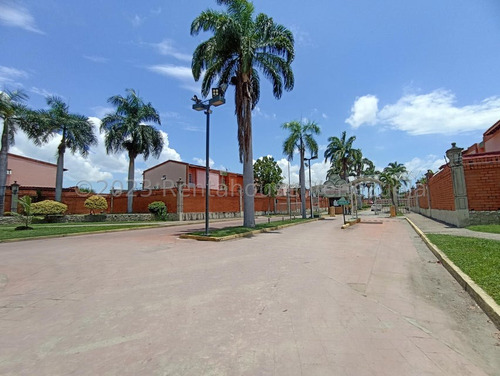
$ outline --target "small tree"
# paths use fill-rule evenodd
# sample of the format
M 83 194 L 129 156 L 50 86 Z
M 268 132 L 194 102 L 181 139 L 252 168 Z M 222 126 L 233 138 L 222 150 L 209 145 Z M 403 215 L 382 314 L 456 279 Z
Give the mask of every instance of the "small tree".
M 24 217 L 24 226 L 22 226 L 16 227 L 16 230 L 29 230 L 33 229 L 30 225 L 32 221 L 33 215 L 32 205 L 32 201 L 30 196 L 25 196 L 19 199 L 18 198 L 18 203 L 21 205 L 22 209 L 22 214 L 13 213 L 13 214 L 18 215 L 20 215 Z
M 85 207 L 90 210 L 91 215 L 95 214 L 95 210 L 106 210 L 108 207 L 107 201 L 104 197 L 97 195 L 93 195 L 86 199 L 84 203 Z
M 283 179 L 282 174 L 282 170 L 274 159 L 273 157 L 264 156 L 258 159 L 254 164 L 254 180 L 257 190 L 257 192 L 267 194 L 271 192 L 267 187 L 272 186 L 275 188 L 281 183 Z
M 151 202 L 148 206 L 148 210 L 156 216 L 154 217 L 158 220 L 166 220 L 167 218 L 167 208 L 165 203 L 161 201 L 153 201 L 155 202 Z

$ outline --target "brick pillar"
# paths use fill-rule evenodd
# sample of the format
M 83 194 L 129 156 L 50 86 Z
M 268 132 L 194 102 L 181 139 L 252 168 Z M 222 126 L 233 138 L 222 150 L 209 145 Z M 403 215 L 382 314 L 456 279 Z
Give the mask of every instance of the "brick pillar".
M 176 183 L 177 185 L 177 213 L 178 221 L 183 221 L 183 187 L 184 183 L 180 177 Z
M 452 143 L 452 147 L 446 151 L 446 155 L 449 160 L 449 165 L 451 169 L 455 207 L 456 217 L 457 221 L 456 225 L 459 227 L 466 227 L 469 223 L 469 213 L 466 184 L 463 165 L 462 154 L 463 148 L 456 147 L 456 143 Z

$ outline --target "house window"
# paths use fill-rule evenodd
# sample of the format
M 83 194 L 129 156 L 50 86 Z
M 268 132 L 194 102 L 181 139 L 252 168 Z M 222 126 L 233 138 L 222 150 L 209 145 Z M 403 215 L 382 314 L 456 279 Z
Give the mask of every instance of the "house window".
M 188 175 L 188 183 L 191 184 L 193 183 L 192 175 L 190 172 Z
M 166 180 L 166 178 L 167 180 L 166 175 L 163 175 L 161 179 L 162 180 Z
M 12 173 L 12 170 L 11 169 L 7 169 L 7 170 L 6 174 L 9 175 L 13 174 Z

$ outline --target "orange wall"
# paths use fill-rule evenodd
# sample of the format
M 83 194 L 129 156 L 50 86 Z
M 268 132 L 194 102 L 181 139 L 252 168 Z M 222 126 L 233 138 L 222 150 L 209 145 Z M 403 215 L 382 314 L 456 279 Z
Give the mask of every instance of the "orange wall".
M 431 205 L 433 209 L 446 210 L 455 210 L 454 194 L 453 190 L 453 186 L 451 174 L 451 170 L 449 166 L 445 166 L 443 169 L 431 177 L 429 181 L 429 190 L 431 201 Z
M 480 211 L 495 211 L 500 210 L 500 152 L 495 153 L 464 155 L 463 160 L 465 178 L 469 210 Z M 442 171 L 434 175 L 429 179 L 428 186 L 428 191 L 424 187 L 420 187 L 418 191 L 414 193 L 419 204 L 420 208 L 428 209 L 428 192 L 430 192 L 431 204 L 432 209 L 451 210 L 455 210 L 453 189 L 451 175 L 451 169 L 446 165 Z
M 168 213 L 177 213 L 177 189 L 164 189 L 166 190 L 138 191 L 134 192 L 134 200 L 133 205 L 135 213 L 147 213 L 149 204 L 154 201 L 162 201 L 166 203 Z M 210 212 L 238 212 L 242 210 L 242 201 L 238 193 L 225 192 L 220 190 L 212 190 L 209 204 Z M 84 207 L 84 203 L 89 195 L 77 192 L 72 189 L 63 189 L 62 202 L 69 206 L 66 214 L 88 214 L 89 210 Z M 204 190 L 195 188 L 184 189 L 184 213 L 205 212 L 205 201 Z M 127 213 L 127 198 L 126 193 L 118 195 L 103 194 L 108 203 L 107 213 Z M 53 200 L 55 196 L 54 189 L 24 189 L 20 187 L 19 198 L 26 195 L 43 200 Z M 255 194 L 255 211 L 275 211 L 275 201 L 262 194 Z M 277 210 L 286 211 L 287 205 L 286 195 L 275 198 L 278 202 Z M 11 191 L 7 188 L 5 205 L 6 211 L 10 211 Z M 300 197 L 292 197 L 291 202 L 294 209 L 299 208 Z M 322 208 L 328 207 L 328 199 L 322 198 L 319 203 Z M 310 209 L 308 197 L 305 206 Z M 314 205 L 317 206 L 317 199 L 314 197 Z
M 477 211 L 493 211 L 500 210 L 500 153 L 490 154 L 480 156 L 476 155 L 467 156 L 463 159 L 466 184 L 468 196 L 469 209 Z

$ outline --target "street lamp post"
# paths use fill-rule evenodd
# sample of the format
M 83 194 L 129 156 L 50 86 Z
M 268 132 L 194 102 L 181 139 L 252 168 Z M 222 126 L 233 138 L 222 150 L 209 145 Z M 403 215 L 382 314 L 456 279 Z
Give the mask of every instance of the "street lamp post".
M 197 111 L 203 111 L 206 115 L 206 167 L 205 165 L 206 174 L 205 195 L 206 193 L 205 202 L 205 236 L 209 236 L 209 196 L 210 192 L 209 179 L 209 141 L 210 119 L 210 115 L 212 111 L 210 109 L 211 106 L 217 107 L 225 103 L 224 95 L 225 87 L 221 87 L 217 88 L 212 88 L 212 98 L 207 100 L 203 101 L 194 95 L 192 99 L 195 102 L 192 106 L 193 109 Z
M 304 158 L 305 161 L 308 161 L 309 175 L 310 196 L 310 204 L 311 218 L 314 218 L 313 211 L 312 189 L 311 180 L 311 160 L 317 159 L 319 157 L 316 155 L 314 156 L 309 157 L 311 158 Z

